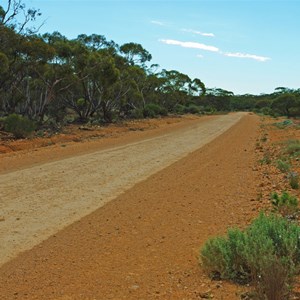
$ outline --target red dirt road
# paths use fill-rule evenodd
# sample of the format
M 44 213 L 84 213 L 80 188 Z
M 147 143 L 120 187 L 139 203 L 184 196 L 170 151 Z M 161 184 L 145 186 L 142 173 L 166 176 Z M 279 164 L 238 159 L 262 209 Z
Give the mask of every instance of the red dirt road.
M 258 136 L 258 116 L 247 115 L 237 124 L 210 143 L 140 183 L 104 206 L 61 231 L 32 249 L 20 255 L 0 268 L 0 299 L 58 299 L 62 300 L 77 299 L 201 299 L 201 294 L 210 291 L 216 299 L 232 300 L 240 298 L 236 294 L 238 287 L 226 283 L 211 282 L 198 266 L 198 255 L 199 249 L 209 237 L 224 233 L 229 226 L 246 224 L 255 215 L 255 200 L 257 193 L 257 175 L 253 168 L 256 161 L 255 152 L 255 143 Z

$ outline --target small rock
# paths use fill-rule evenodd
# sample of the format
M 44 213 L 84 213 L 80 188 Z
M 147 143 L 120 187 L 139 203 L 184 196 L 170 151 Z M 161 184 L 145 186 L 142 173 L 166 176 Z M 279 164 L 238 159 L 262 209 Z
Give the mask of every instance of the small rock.
M 0 222 L 6 221 L 5 220 L 5 218 L 4 217 L 0 217 Z

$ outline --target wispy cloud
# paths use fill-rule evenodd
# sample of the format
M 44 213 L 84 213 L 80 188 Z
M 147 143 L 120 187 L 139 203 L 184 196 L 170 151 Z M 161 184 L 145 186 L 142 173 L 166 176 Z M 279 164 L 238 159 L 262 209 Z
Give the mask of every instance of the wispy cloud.
M 179 46 L 186 48 L 190 48 L 199 49 L 207 51 L 215 52 L 219 52 L 219 50 L 217 47 L 195 42 L 185 42 L 176 40 L 168 39 L 160 39 L 159 41 L 166 44 L 170 45 L 174 45 Z
M 197 49 L 213 52 L 218 53 L 221 55 L 228 57 L 232 57 L 246 59 L 250 59 L 255 60 L 261 62 L 265 62 L 272 59 L 269 57 L 261 56 L 253 54 L 244 53 L 238 52 L 224 52 L 222 51 L 218 48 L 214 46 L 204 44 L 196 42 L 186 42 L 177 40 L 169 39 L 160 39 L 159 41 L 162 43 L 169 45 L 173 45 L 182 47 L 186 48 Z M 203 55 L 199 54 L 196 56 L 199 58 L 203 58 Z
M 199 31 L 191 29 L 181 29 L 181 31 L 186 32 L 187 32 L 203 36 L 208 37 L 214 37 L 216 36 L 212 33 L 206 33 Z
M 260 56 L 252 54 L 241 53 L 237 52 L 236 53 L 226 52 L 228 53 L 223 53 L 225 56 L 230 57 L 244 58 L 248 59 L 252 59 L 257 61 L 264 62 L 269 60 L 272 58 L 261 56 Z
M 163 22 L 156 20 L 151 20 L 150 23 L 161 26 L 165 26 L 167 25 Z

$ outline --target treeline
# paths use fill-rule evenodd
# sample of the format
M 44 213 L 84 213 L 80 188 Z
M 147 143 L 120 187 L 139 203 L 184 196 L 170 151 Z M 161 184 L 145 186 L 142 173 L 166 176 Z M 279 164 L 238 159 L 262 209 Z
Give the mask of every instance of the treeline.
M 35 21 L 40 12 L 33 9 L 26 10 L 24 5 L 18 0 L 8 1 L 9 8 L 5 9 L 0 6 L 0 117 L 16 115 L 25 117 L 39 125 L 47 123 L 56 124 L 68 121 L 93 122 L 112 122 L 119 119 L 153 117 L 170 113 L 209 113 L 240 110 L 255 110 L 267 113 L 293 115 L 299 115 L 299 100 L 300 90 L 292 90 L 285 88 L 277 88 L 273 94 L 256 96 L 252 95 L 242 95 L 236 96 L 232 92 L 217 88 L 211 89 L 206 89 L 205 84 L 198 78 L 192 79 L 187 75 L 175 70 L 166 70 L 158 71 L 158 65 L 151 64 L 151 54 L 138 43 L 127 43 L 120 46 L 113 41 L 107 40 L 105 36 L 96 34 L 89 35 L 81 34 L 75 39 L 69 39 L 58 32 L 48 33 L 41 35 L 31 28 L 27 28 L 28 21 Z M 16 22 L 16 15 L 21 12 L 24 14 L 25 18 L 22 24 Z

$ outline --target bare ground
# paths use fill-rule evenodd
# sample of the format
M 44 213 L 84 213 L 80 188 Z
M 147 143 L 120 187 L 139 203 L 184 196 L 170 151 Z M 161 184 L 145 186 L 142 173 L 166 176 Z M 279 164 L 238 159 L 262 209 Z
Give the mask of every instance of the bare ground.
M 257 187 L 257 173 L 253 167 L 256 160 L 254 149 L 258 134 L 258 116 L 234 114 L 221 117 L 173 131 L 163 137 L 151 138 L 112 149 L 97 152 L 12 172 L 6 172 L 0 177 L 2 198 L 1 203 L 5 221 L 0 222 L 1 250 L 2 263 L 22 250 L 35 247 L 3 265 L 0 271 L 0 299 L 198 299 L 206 292 L 213 293 L 216 299 L 238 299 L 236 287 L 229 284 L 211 282 L 198 266 L 198 251 L 208 237 L 225 232 L 227 227 L 237 224 L 244 226 L 256 212 L 255 202 Z M 119 162 L 115 168 L 112 164 L 113 160 Z M 37 243 L 55 233 L 41 244 Z M 125 190 L 137 183 L 134 187 L 121 194 Z M 61 228 L 78 221 L 56 233 Z M 237 124 L 224 133 L 229 126 Z M 85 214 L 95 211 L 81 219 Z M 222 133 L 216 140 L 211 140 Z

